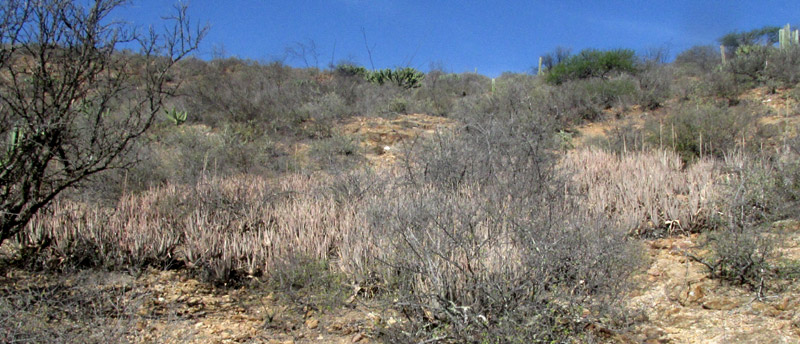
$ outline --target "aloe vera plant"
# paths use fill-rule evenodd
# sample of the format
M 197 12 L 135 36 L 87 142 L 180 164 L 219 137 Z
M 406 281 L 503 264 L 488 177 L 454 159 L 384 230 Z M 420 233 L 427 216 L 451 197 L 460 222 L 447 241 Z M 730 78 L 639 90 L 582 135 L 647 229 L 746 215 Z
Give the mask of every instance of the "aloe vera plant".
M 177 127 L 187 121 L 187 112 L 185 111 L 179 111 L 174 108 L 173 108 L 169 110 L 166 110 L 166 114 L 167 118 L 173 122 Z

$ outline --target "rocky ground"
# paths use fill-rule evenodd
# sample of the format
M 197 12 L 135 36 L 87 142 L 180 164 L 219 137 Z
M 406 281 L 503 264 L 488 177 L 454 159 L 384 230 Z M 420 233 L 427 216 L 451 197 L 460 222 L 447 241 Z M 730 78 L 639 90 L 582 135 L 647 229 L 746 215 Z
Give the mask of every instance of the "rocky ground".
M 776 281 L 772 288 L 764 289 L 759 297 L 758 292 L 728 285 L 724 282 L 708 279 L 707 267 L 687 257 L 686 253 L 703 255 L 698 245 L 702 239 L 696 235 L 647 241 L 652 262 L 644 275 L 640 277 L 640 286 L 631 296 L 629 306 L 631 310 L 643 312 L 646 319 L 633 336 L 647 343 L 800 343 L 800 288 L 798 276 L 789 276 L 781 281 Z M 800 223 L 791 222 L 781 235 L 783 239 L 779 252 L 782 259 L 800 260 Z

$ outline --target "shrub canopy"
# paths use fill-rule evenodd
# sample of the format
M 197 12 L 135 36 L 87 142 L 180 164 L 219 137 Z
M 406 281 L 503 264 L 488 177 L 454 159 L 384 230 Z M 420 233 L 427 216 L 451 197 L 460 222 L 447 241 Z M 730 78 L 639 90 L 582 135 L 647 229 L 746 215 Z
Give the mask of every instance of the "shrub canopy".
M 583 79 L 597 77 L 606 77 L 612 72 L 630 73 L 634 74 L 636 70 L 635 51 L 628 49 L 620 49 L 604 51 L 592 49 L 582 50 L 579 54 L 570 57 L 551 68 L 546 77 L 547 82 L 554 84 L 560 84 L 566 81 L 578 79 Z

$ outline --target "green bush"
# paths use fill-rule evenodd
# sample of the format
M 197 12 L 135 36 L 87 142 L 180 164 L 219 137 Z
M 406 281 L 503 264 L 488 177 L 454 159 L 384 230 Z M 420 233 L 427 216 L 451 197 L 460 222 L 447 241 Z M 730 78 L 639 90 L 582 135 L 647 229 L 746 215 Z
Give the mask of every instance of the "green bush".
M 742 45 L 737 48 L 734 58 L 730 59 L 726 65 L 726 70 L 733 74 L 736 82 L 742 87 L 747 88 L 755 86 L 765 81 L 765 71 L 768 64 L 768 60 L 770 56 L 776 48 L 758 45 Z
M 591 49 L 581 51 L 579 54 L 570 57 L 553 67 L 547 72 L 546 79 L 550 84 L 560 84 L 568 80 L 583 79 L 595 77 L 600 77 L 604 78 L 608 76 L 613 72 L 626 73 L 636 73 L 636 61 L 634 51 L 629 49 L 620 49 L 604 51 Z
M 773 26 L 764 26 L 764 27 L 751 30 L 752 31 L 741 32 L 735 31 L 727 33 L 718 39 L 718 42 L 726 47 L 730 50 L 734 50 L 742 46 L 746 46 L 759 45 L 766 46 L 778 43 L 779 38 L 778 33 L 781 27 Z

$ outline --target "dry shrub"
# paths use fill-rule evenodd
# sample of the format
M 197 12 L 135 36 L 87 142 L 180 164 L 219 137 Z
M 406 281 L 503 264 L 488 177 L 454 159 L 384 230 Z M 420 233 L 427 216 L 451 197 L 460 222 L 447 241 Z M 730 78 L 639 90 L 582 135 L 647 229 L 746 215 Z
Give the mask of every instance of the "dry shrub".
M 793 45 L 772 52 L 769 57 L 767 65 L 765 69 L 766 78 L 784 86 L 793 86 L 800 82 L 800 54 L 800 47 Z
M 702 46 L 698 45 L 690 48 L 680 53 L 676 56 L 674 65 L 680 73 L 689 76 L 702 76 L 716 68 L 721 62 L 721 56 L 719 47 L 710 45 L 706 45 Z
M 637 247 L 607 221 L 585 214 L 577 204 L 563 201 L 557 193 L 534 199 L 518 200 L 514 194 L 503 194 L 474 185 L 462 185 L 447 193 L 433 184 L 423 187 L 399 186 L 371 207 L 370 222 L 374 232 L 388 236 L 382 261 L 389 267 L 384 278 L 398 296 L 398 306 L 409 316 L 405 334 L 387 333 L 393 341 L 423 340 L 439 333 L 457 341 L 498 341 L 502 342 L 563 341 L 582 335 L 586 325 L 599 319 L 580 316 L 586 308 L 601 312 L 614 306 L 638 260 Z
M 707 266 L 712 277 L 757 289 L 760 294 L 767 288 L 771 287 L 771 283 L 776 276 L 774 264 L 776 240 L 775 233 L 770 233 L 770 227 L 774 221 L 797 216 L 797 193 L 798 189 L 797 176 L 797 152 L 785 147 L 774 156 L 757 156 L 740 153 L 728 154 L 723 161 L 724 178 L 720 180 L 720 195 L 714 219 L 715 230 L 708 234 L 706 244 L 711 253 L 705 258 L 693 257 Z
M 626 233 L 615 228 L 612 223 L 585 211 L 580 205 L 580 198 L 564 194 L 565 178 L 558 168 L 552 149 L 555 145 L 550 123 L 524 108 L 512 113 L 497 112 L 471 119 L 461 130 L 433 136 L 407 148 L 406 168 L 396 183 L 390 185 L 368 205 L 371 236 L 384 238 L 380 259 L 385 265 L 381 276 L 396 294 L 397 304 L 409 318 L 401 331 L 387 331 L 388 341 L 420 341 L 442 336 L 454 342 L 504 342 L 567 341 L 582 335 L 587 324 L 598 320 L 593 317 L 581 317 L 583 310 L 613 309 L 630 273 L 640 261 L 635 243 L 625 239 Z
M 605 216 L 617 226 L 630 234 L 639 235 L 651 235 L 699 229 L 706 224 L 711 213 L 715 194 L 714 184 L 718 174 L 711 159 L 702 159 L 685 168 L 681 159 L 677 154 L 664 151 L 640 152 L 618 155 L 595 149 L 571 151 L 563 161 L 564 168 L 573 172 L 569 192 L 586 196 L 584 205 L 595 214 Z
M 757 120 L 766 110 L 761 106 L 744 103 L 734 107 L 718 104 L 696 103 L 688 103 L 682 105 L 664 118 L 648 120 L 645 124 L 644 132 L 651 147 L 671 147 L 687 161 L 693 160 L 706 155 L 712 155 L 718 158 L 736 150 L 757 148 L 761 142 L 760 138 L 756 136 Z

